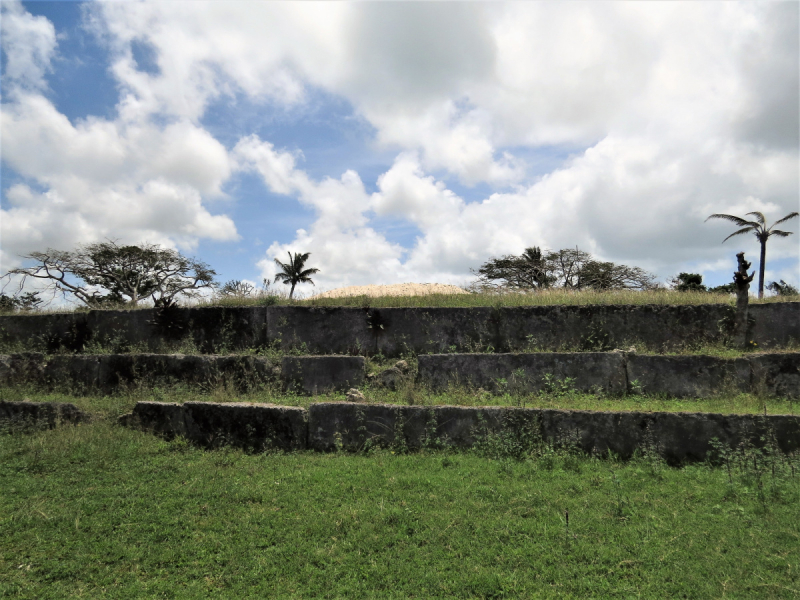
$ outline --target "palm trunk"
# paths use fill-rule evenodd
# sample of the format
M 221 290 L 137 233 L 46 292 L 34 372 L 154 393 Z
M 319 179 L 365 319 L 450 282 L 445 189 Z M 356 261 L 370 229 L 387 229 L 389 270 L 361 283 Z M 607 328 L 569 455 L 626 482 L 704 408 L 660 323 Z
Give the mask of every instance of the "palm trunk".
M 744 251 L 737 254 L 738 269 L 734 274 L 734 281 L 736 285 L 737 291 L 736 314 L 735 312 L 734 325 L 733 342 L 736 347 L 743 349 L 747 348 L 747 337 L 749 302 L 749 286 L 754 274 L 748 275 L 747 269 L 752 265 L 744 259 Z
M 294 283 L 292 283 L 290 291 L 290 299 L 293 299 L 293 294 L 295 287 L 296 284 Z
M 766 246 L 767 240 L 761 240 L 760 265 L 759 272 L 759 276 L 758 297 L 759 299 L 763 298 L 765 269 Z

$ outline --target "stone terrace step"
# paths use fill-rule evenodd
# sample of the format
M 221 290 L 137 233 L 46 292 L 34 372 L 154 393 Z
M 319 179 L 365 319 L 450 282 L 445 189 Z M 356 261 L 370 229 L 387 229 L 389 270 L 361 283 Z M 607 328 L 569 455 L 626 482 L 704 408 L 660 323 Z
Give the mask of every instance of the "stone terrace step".
M 83 313 L 0 316 L 0 345 L 51 353 L 64 349 L 81 353 L 91 344 L 116 352 L 139 348 L 154 352 L 173 351 L 182 344 L 191 344 L 203 353 L 219 353 L 268 346 L 314 354 L 341 354 L 399 356 L 409 353 L 496 351 L 500 352 L 523 351 L 533 345 L 541 349 L 623 347 L 638 342 L 654 348 L 679 347 L 689 343 L 722 341 L 728 333 L 734 308 L 726 305 L 669 306 L 661 305 L 598 305 L 576 306 L 437 308 L 341 308 L 296 306 L 176 308 L 167 310 L 93 311 Z M 749 312 L 753 320 L 751 339 L 763 348 L 778 348 L 800 342 L 800 301 L 752 305 Z
M 791 398 L 800 397 L 800 353 L 784 353 L 751 355 L 744 358 L 727 359 L 700 355 L 666 356 L 613 353 L 456 354 L 419 355 L 418 360 L 418 380 L 437 390 L 444 390 L 450 385 L 463 385 L 495 392 L 535 392 L 554 386 L 564 385 L 585 392 L 601 391 L 612 394 L 638 391 L 675 397 L 707 397 L 723 391 L 763 393 L 767 395 Z
M 178 355 L 144 354 L 88 355 L 58 355 L 47 357 L 41 354 L 26 353 L 0 356 L 0 384 L 17 384 L 32 383 L 51 389 L 67 389 L 74 393 L 111 392 L 138 386 L 168 385 L 181 383 L 191 386 L 232 386 L 239 391 L 247 391 L 272 383 L 281 382 L 285 390 L 303 394 L 323 393 L 332 390 L 337 391 L 360 385 L 364 382 L 365 361 L 363 357 L 341 356 L 327 356 L 285 357 L 280 361 L 249 355 Z
M 698 355 L 671 356 L 586 352 L 579 353 L 432 354 L 418 356 L 417 383 L 436 391 L 444 391 L 451 385 L 483 389 L 495 393 L 526 393 L 567 388 L 585 392 L 601 392 L 613 395 L 638 392 L 676 397 L 701 398 L 724 392 L 752 392 L 787 398 L 800 397 L 800 353 L 753 354 L 743 358 L 729 359 Z M 111 392 L 137 386 L 184 384 L 190 386 L 230 386 L 239 391 L 253 390 L 268 384 L 280 383 L 285 391 L 309 395 L 360 387 L 365 383 L 365 358 L 358 356 L 289 356 L 277 361 L 250 355 L 169 355 L 147 354 L 97 355 L 58 355 L 47 358 L 40 354 L 28 353 L 0 356 L 0 384 L 35 384 L 50 389 L 66 389 L 72 393 Z
M 725 447 L 733 449 L 745 442 L 761 448 L 770 438 L 785 454 L 800 449 L 800 416 L 780 415 L 763 416 L 684 413 L 597 412 L 488 407 L 482 408 L 445 406 L 417 407 L 378 404 L 328 403 L 312 404 L 308 410 L 273 405 L 192 403 L 177 404 L 139 402 L 132 413 L 120 418 L 123 425 L 151 431 L 169 437 L 180 435 L 202 446 L 229 444 L 256 450 L 262 449 L 331 451 L 338 448 L 358 452 L 372 445 L 401 447 L 413 450 L 428 447 L 470 448 L 488 435 L 501 434 L 520 441 L 535 435 L 550 443 L 575 446 L 584 451 L 606 455 L 609 451 L 624 458 L 630 457 L 636 449 L 653 451 L 672 463 L 705 460 L 713 449 L 711 442 L 716 439 Z

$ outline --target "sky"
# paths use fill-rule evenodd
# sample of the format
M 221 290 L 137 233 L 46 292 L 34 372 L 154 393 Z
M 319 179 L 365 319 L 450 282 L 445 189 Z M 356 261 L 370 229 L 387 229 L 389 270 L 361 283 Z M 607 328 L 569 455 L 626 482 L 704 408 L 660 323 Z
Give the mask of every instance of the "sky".
M 417 282 L 467 284 L 484 261 L 533 246 L 551 249 L 578 247 L 601 259 L 646 268 L 664 281 L 680 272 L 700 272 L 711 286 L 729 282 L 740 250 L 757 266 L 759 245 L 752 234 L 721 242 L 736 229 L 731 223 L 704 220 L 712 213 L 764 212 L 769 224 L 800 207 L 800 2 L 490 2 L 104 2 L 24 2 L 1 0 L 2 65 L 0 127 L 0 272 L 26 264 L 20 256 L 47 248 L 68 249 L 109 238 L 125 243 L 159 243 L 206 262 L 217 271 L 219 281 L 271 279 L 287 252 L 311 252 L 307 265 L 321 270 L 301 294 L 353 285 Z M 781 227 L 796 234 L 768 241 L 766 280 L 800 284 L 800 219 Z

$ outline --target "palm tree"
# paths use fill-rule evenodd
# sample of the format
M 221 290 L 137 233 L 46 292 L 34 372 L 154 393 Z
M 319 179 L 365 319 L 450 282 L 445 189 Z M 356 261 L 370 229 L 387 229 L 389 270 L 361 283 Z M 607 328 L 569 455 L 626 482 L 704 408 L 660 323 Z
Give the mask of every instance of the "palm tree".
M 310 283 L 314 286 L 314 283 L 309 276 L 319 272 L 316 268 L 304 269 L 305 263 L 310 255 L 310 253 L 299 254 L 295 253 L 293 258 L 292 253 L 289 253 L 289 262 L 285 264 L 281 262 L 276 258 L 275 262 L 282 270 L 275 275 L 275 282 L 280 281 L 287 285 L 291 285 L 290 296 L 291 300 L 295 287 L 299 283 Z
M 743 218 L 737 216 L 725 214 L 712 214 L 706 220 L 717 218 L 730 221 L 742 228 L 723 239 L 723 243 L 732 237 L 743 234 L 752 232 L 757 238 L 761 245 L 759 276 L 758 297 L 763 298 L 766 250 L 767 239 L 774 235 L 780 237 L 787 237 L 793 233 L 772 229 L 777 225 L 796 217 L 800 214 L 797 212 L 793 212 L 780 219 L 767 228 L 764 215 L 760 212 L 751 212 L 746 215 L 754 215 L 755 221 L 749 221 Z

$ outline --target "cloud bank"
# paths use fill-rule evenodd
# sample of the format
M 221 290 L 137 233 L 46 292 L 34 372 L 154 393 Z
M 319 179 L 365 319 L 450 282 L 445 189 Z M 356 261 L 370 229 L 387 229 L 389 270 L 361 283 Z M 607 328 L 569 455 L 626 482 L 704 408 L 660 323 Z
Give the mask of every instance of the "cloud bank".
M 231 183 L 245 173 L 257 174 L 271 193 L 289 197 L 313 212 L 314 218 L 291 239 L 273 240 L 258 267 L 265 278 L 274 274 L 272 259 L 291 251 L 311 252 L 320 287 L 417 280 L 461 283 L 488 256 L 516 252 L 530 245 L 558 248 L 577 245 L 603 258 L 643 266 L 665 276 L 687 268 L 729 271 L 737 246 L 719 244 L 729 231 L 721 224 L 702 223 L 713 212 L 763 211 L 774 220 L 799 207 L 799 4 L 795 3 L 216 3 L 93 3 L 84 7 L 85 25 L 103 42 L 120 95 L 115 118 L 69 122 L 48 99 L 46 79 L 58 50 L 55 30 L 48 20 L 31 16 L 17 3 L 3 3 L 4 97 L 2 120 L 3 162 L 24 178 L 3 191 L 3 265 L 16 253 L 107 237 L 193 248 L 201 240 L 237 240 L 237 225 L 224 212 Z M 373 147 L 395 153 L 394 163 L 374 181 L 364 182 L 355 169 L 316 180 L 299 167 L 298 156 L 253 133 L 226 147 L 202 125 L 211 105 L 235 106 L 242 97 L 271 111 L 290 108 L 300 115 L 317 89 L 343 100 L 374 129 Z M 767 277 L 797 281 L 797 238 L 770 244 L 770 259 L 785 266 Z M 409 224 L 419 233 L 411 246 L 391 242 L 379 224 L 386 218 Z M 556 168 L 541 172 L 532 156 L 549 150 L 570 156 Z M 755 240 L 738 239 L 742 249 L 755 253 Z M 472 185 L 488 192 L 477 200 L 466 192 Z M 153 56 L 152 65 L 139 64 L 143 47 Z

